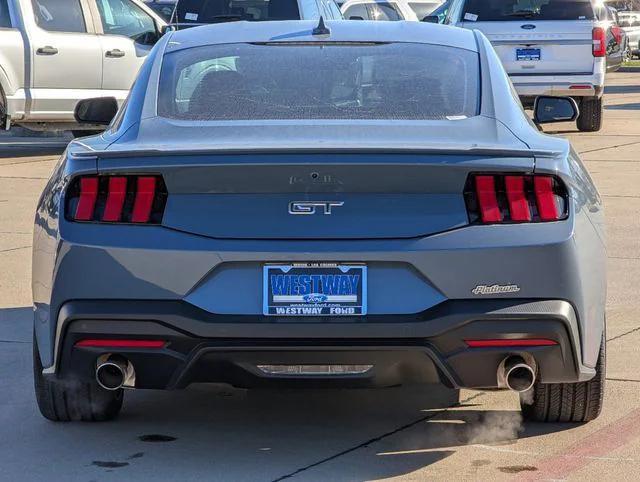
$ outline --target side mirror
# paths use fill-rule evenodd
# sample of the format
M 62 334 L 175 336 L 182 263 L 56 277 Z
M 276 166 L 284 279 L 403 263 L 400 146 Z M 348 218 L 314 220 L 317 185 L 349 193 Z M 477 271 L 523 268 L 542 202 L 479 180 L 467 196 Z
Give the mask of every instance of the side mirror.
M 351 16 L 350 15 L 349 20 L 362 20 L 360 21 L 364 20 L 361 16 Z
M 85 99 L 78 102 L 75 107 L 74 116 L 77 122 L 82 124 L 109 125 L 116 114 L 119 107 L 116 98 L 112 97 L 102 97 L 98 98 Z
M 426 16 L 421 20 L 422 22 L 433 23 L 440 23 L 440 20 L 438 16 L 436 15 L 429 15 L 427 16 Z
M 540 124 L 558 122 L 571 122 L 576 120 L 579 114 L 579 110 L 576 102 L 573 98 L 565 97 L 540 96 L 535 99 L 534 108 L 534 119 L 535 123 Z
M 163 35 L 167 33 L 177 31 L 177 25 L 173 24 L 166 24 L 168 25 L 163 25 L 160 30 L 161 35 Z

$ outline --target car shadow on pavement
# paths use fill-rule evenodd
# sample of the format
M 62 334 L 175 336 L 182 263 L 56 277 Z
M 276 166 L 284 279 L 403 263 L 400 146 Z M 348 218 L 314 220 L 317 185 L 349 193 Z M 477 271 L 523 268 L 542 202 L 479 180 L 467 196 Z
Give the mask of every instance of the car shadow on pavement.
M 295 480 L 369 480 L 410 474 L 449 457 L 462 447 L 472 445 L 486 447 L 488 457 L 468 460 L 470 473 L 487 463 L 492 451 L 501 450 L 519 439 L 567 429 L 571 425 L 555 424 L 523 424 L 519 410 L 491 410 L 497 396 L 482 392 L 465 392 L 461 401 L 459 392 L 437 385 L 396 387 L 387 389 L 319 390 L 243 390 L 215 384 L 201 384 L 177 391 L 126 391 L 123 411 L 116 421 L 104 423 L 51 423 L 40 416 L 35 403 L 31 367 L 32 308 L 0 308 L 0 374 L 10 389 L 0 401 L 0 425 L 15 428 L 16 434 L 5 438 L 9 452 L 0 449 L 0 464 L 8 456 L 16 463 L 28 464 L 36 454 L 44 467 L 53 464 L 68 470 L 81 470 L 89 479 L 109 470 L 135 480 L 149 477 L 150 469 L 168 479 L 193 480 L 200 473 L 204 479 L 249 480 L 275 480 L 295 474 Z M 514 394 L 504 393 L 505 400 L 515 402 Z

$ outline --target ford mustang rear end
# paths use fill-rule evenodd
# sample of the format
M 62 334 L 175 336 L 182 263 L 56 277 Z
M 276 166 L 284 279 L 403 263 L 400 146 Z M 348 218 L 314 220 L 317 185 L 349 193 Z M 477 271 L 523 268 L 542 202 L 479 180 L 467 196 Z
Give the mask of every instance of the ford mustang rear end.
M 281 22 L 256 25 L 218 25 L 167 34 L 147 60 L 126 104 L 103 135 L 71 143 L 38 203 L 34 240 L 35 372 L 37 401 L 44 416 L 53 420 L 100 420 L 114 417 L 121 408 L 123 389 L 176 389 L 200 382 L 220 382 L 248 388 L 274 386 L 384 387 L 404 383 L 442 383 L 453 388 L 510 389 L 523 393 L 523 411 L 533 420 L 587 421 L 599 415 L 604 374 L 604 258 L 601 203 L 592 181 L 567 141 L 543 135 L 526 119 L 496 54 L 482 34 L 435 25 L 376 25 L 375 35 L 367 22 L 340 22 L 317 26 L 309 22 Z M 94 116 L 109 100 L 80 105 L 78 116 Z M 561 393 L 564 403 L 546 402 Z

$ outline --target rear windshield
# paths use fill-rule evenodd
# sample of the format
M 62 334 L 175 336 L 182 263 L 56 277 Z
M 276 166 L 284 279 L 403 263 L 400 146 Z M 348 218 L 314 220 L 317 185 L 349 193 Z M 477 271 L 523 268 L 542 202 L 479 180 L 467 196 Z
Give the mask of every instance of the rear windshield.
M 274 43 L 268 44 L 232 44 L 198 47 L 165 54 L 159 86 L 158 115 L 166 117 L 188 120 L 364 119 L 390 119 L 421 120 L 472 117 L 477 114 L 479 99 L 479 63 L 477 53 L 452 47 L 407 43 L 362 44 Z
M 593 7 L 590 0 L 466 0 L 462 20 L 467 22 L 480 21 L 515 21 L 524 19 L 539 20 L 593 20 L 595 16 Z
M 180 0 L 176 6 L 177 23 L 190 24 L 215 23 L 233 20 L 260 21 L 269 20 L 293 20 L 300 19 L 300 15 L 297 0 Z

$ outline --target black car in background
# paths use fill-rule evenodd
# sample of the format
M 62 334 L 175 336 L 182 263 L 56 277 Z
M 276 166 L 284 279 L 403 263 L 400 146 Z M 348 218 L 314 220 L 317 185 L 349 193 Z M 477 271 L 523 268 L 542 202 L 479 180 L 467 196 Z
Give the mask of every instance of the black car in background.
M 168 22 L 171 22 L 177 1 L 178 0 L 145 0 L 145 3 L 165 20 Z

